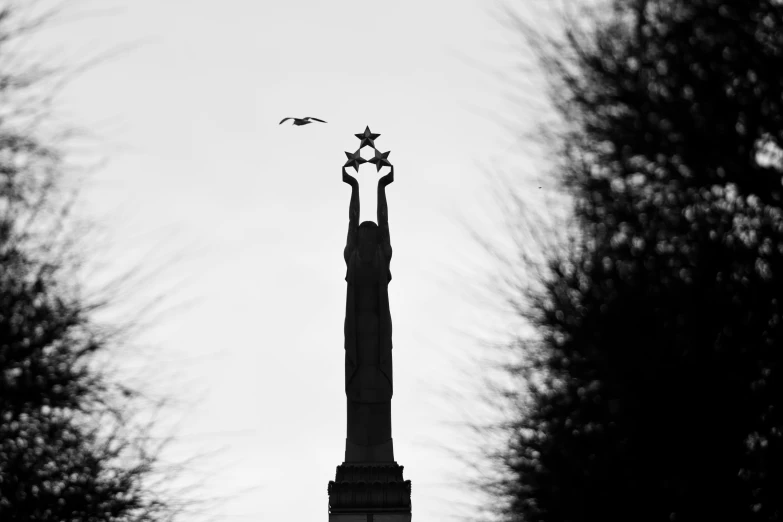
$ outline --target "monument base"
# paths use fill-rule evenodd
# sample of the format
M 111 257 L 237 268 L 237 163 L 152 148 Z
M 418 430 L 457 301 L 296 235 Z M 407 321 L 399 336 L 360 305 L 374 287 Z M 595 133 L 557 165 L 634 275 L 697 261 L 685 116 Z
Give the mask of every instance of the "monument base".
M 329 507 L 329 522 L 411 522 L 411 481 L 403 479 L 403 467 L 393 462 L 345 462 L 337 467 L 336 479 L 328 483 Z
M 329 514 L 329 522 L 411 522 L 411 513 L 364 513 L 360 514 Z

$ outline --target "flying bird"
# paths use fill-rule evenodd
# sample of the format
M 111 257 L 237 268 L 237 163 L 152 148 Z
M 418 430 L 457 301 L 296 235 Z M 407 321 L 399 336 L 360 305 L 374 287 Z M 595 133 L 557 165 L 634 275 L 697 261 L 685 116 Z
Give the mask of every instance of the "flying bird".
M 313 122 L 311 120 L 320 122 L 327 123 L 326 121 L 316 118 L 312 117 L 298 118 L 291 117 L 287 117 L 280 121 L 280 125 L 287 120 L 292 119 L 294 120 L 294 125 L 299 126 L 305 125 Z

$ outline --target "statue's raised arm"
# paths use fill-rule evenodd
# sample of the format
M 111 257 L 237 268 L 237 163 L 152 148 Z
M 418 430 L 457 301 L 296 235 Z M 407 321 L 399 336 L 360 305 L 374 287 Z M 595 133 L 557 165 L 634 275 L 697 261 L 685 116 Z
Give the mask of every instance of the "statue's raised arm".
M 392 255 L 392 249 L 390 239 L 388 217 L 388 207 L 385 188 L 394 181 L 394 166 L 391 167 L 390 173 L 380 178 L 378 182 L 377 211 L 377 218 L 380 231 L 380 244 L 383 250 L 386 260 L 390 262 Z
M 346 172 L 345 167 L 342 167 L 342 177 L 343 181 L 351 186 L 351 196 L 349 208 L 349 224 L 346 245 L 344 252 L 344 258 L 347 264 L 349 261 L 349 257 L 351 252 L 357 244 L 357 238 L 360 210 L 359 189 L 357 180 Z

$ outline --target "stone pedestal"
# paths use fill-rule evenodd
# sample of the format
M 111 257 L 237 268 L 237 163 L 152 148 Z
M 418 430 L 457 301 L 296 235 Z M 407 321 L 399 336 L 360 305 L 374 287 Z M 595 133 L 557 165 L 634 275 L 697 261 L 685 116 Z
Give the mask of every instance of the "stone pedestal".
M 345 462 L 337 468 L 335 480 L 329 482 L 328 488 L 329 502 L 329 522 L 411 522 L 411 481 L 403 479 L 403 467 L 394 462 L 349 462 Z
M 329 522 L 411 522 L 411 514 L 377 513 L 367 513 L 369 514 L 353 515 L 329 515 Z

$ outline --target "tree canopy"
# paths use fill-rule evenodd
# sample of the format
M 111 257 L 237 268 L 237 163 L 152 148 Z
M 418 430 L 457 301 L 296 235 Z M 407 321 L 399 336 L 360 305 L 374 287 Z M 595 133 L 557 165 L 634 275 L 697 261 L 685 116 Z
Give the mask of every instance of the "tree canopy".
M 519 19 L 521 29 L 533 45 L 549 83 L 551 99 L 566 124 L 553 151 L 561 156 L 554 173 L 573 197 L 578 236 L 565 253 L 550 255 L 551 275 L 531 298 L 526 314 L 544 341 L 527 368 L 547 375 L 543 385 L 529 384 L 529 404 L 520 414 L 499 457 L 507 477 L 490 489 L 504 499 L 497 511 L 508 520 L 545 521 L 610 520 L 782 520 L 783 452 L 781 401 L 783 397 L 781 303 L 783 292 L 783 220 L 781 213 L 783 66 L 783 4 L 775 1 L 633 0 L 609 2 L 582 19 L 567 18 L 562 38 L 545 39 Z

